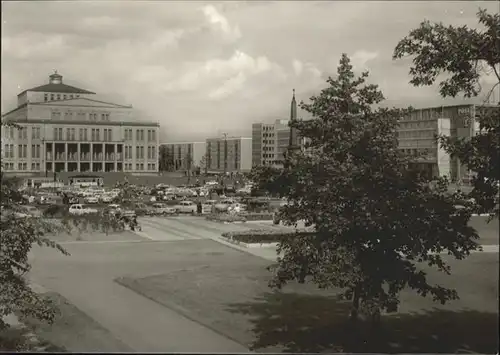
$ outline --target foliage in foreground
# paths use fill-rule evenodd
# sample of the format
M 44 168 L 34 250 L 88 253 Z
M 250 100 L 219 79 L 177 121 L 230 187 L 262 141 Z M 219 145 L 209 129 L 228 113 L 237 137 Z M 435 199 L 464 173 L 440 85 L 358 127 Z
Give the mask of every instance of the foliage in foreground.
M 112 216 L 98 214 L 75 217 L 67 214 L 61 218 L 27 217 L 22 205 L 23 198 L 19 190 L 16 179 L 4 176 L 3 172 L 0 172 L 1 183 L 0 200 L 2 207 L 0 222 L 0 329 L 8 328 L 9 324 L 4 321 L 3 317 L 15 312 L 25 317 L 30 317 L 51 323 L 55 316 L 57 311 L 51 301 L 32 290 L 26 277 L 31 268 L 28 256 L 34 245 L 49 247 L 57 250 L 65 255 L 70 255 L 62 246 L 50 240 L 50 236 L 59 233 L 69 233 L 86 230 L 99 230 L 106 233 L 111 230 L 123 230 L 123 222 Z
M 377 86 L 365 84 L 367 72 L 356 78 L 348 57 L 343 54 L 338 69 L 338 78 L 327 80 L 328 86 L 308 104 L 301 103 L 301 108 L 313 114 L 313 119 L 292 121 L 291 126 L 296 127 L 300 135 L 310 140 L 305 149 L 288 152 L 285 166 L 289 167 L 264 178 L 254 177 L 254 183 L 274 187 L 271 192 L 287 198 L 289 203 L 281 208 L 279 217 L 285 224 L 294 225 L 301 219 L 314 228 L 314 234 L 298 234 L 294 237 L 280 240 L 277 251 L 284 254 L 273 268 L 274 276 L 271 286 L 280 287 L 293 279 L 303 283 L 308 279 L 322 288 L 338 287 L 344 296 L 352 301 L 352 318 L 357 318 L 360 311 L 371 316 L 382 311 L 397 311 L 401 289 L 410 288 L 423 296 L 429 296 L 441 303 L 458 298 L 457 291 L 427 282 L 426 272 L 421 271 L 418 264 L 425 263 L 445 273 L 452 272 L 439 253 L 447 253 L 461 260 L 478 247 L 476 231 L 467 225 L 471 214 L 470 209 L 456 210 L 454 198 L 447 193 L 446 181 L 441 181 L 437 188 L 431 190 L 426 182 L 416 173 L 408 169 L 408 159 L 399 152 L 396 134 L 397 120 L 408 111 L 399 109 L 371 108 L 385 99 Z
M 443 97 L 456 97 L 460 92 L 467 98 L 478 96 L 482 91 L 481 79 L 486 74 L 492 74 L 495 83 L 487 94 L 484 102 L 488 101 L 500 83 L 500 14 L 489 14 L 484 10 L 480 10 L 477 15 L 483 30 L 473 29 L 464 26 L 460 27 L 446 26 L 440 23 L 435 24 L 425 21 L 418 28 L 413 30 L 397 44 L 393 55 L 394 59 L 413 57 L 413 64 L 410 68 L 411 84 L 418 86 L 431 86 L 446 73 L 446 79 L 439 81 L 440 93 Z M 481 132 L 470 140 L 441 136 L 438 141 L 452 157 L 457 157 L 471 170 L 477 173 L 473 180 L 474 189 L 471 196 L 475 198 L 481 206 L 499 218 L 498 184 L 500 179 L 500 100 L 497 107 L 481 107 L 474 118 L 480 123 Z

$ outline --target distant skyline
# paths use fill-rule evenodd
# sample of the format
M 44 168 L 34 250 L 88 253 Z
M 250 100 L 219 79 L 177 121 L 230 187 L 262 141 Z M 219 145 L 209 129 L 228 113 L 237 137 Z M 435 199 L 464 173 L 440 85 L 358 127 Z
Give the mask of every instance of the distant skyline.
M 392 52 L 398 41 L 425 19 L 448 25 L 478 27 L 476 14 L 480 7 L 494 13 L 498 8 L 498 2 L 406 1 L 401 2 L 309 1 L 178 2 L 106 1 L 52 2 L 2 2 L 2 113 L 14 108 L 18 92 L 47 83 L 49 75 L 56 69 L 63 75 L 66 84 L 96 92 L 100 98 L 121 104 L 133 104 L 140 119 L 159 121 L 162 127 L 162 141 L 194 141 L 221 134 L 251 136 L 251 124 L 289 118 L 292 89 L 296 89 L 297 101 L 306 100 L 326 86 L 325 80 L 330 75 L 334 76 L 342 52 L 348 53 L 357 72 L 367 68 L 370 72 L 370 82 L 379 84 L 387 99 L 385 105 L 435 106 L 467 102 L 460 98 L 444 100 L 439 97 L 437 85 L 433 87 L 415 88 L 408 84 L 409 60 L 392 61 Z M 491 86 L 490 78 L 484 77 L 483 90 Z

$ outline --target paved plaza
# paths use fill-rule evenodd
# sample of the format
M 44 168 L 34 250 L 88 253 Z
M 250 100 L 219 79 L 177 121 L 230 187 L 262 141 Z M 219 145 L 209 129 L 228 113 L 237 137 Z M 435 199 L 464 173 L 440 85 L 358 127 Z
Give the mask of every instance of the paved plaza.
M 259 248 L 243 249 L 221 242 L 219 236 L 225 231 L 273 227 L 267 222 L 236 224 L 224 224 L 207 221 L 203 218 L 191 216 L 169 217 L 151 217 L 139 219 L 143 231 L 111 234 L 90 237 L 85 235 L 78 241 L 61 238 L 61 243 L 72 255 L 64 256 L 52 249 L 36 247 L 31 254 L 33 268 L 30 277 L 33 282 L 47 290 L 58 294 L 106 330 L 106 337 L 115 339 L 107 345 L 106 351 L 122 351 L 126 349 L 144 352 L 248 352 L 250 338 L 244 331 L 249 331 L 244 324 L 227 322 L 213 314 L 207 317 L 207 305 L 219 306 L 213 312 L 223 315 L 222 301 L 214 303 L 213 293 L 218 289 L 223 294 L 231 293 L 231 280 L 234 280 L 234 287 L 240 290 L 239 294 L 245 290 L 261 290 L 268 274 L 265 269 L 276 256 L 274 248 Z M 491 274 L 498 266 L 498 253 L 483 253 L 486 259 L 479 255 L 473 258 L 474 269 Z M 65 345 L 72 351 L 96 351 L 89 343 L 96 342 L 89 336 L 86 343 L 71 342 Z M 143 289 L 150 288 L 150 292 L 142 295 L 132 286 L 118 280 L 139 283 Z M 491 232 L 481 243 L 487 245 L 495 245 L 498 252 L 498 241 Z M 465 302 L 477 302 L 481 294 L 466 297 Z M 491 311 L 491 300 L 483 302 L 483 311 Z M 491 281 L 490 277 L 484 280 L 477 278 L 478 288 Z M 216 288 L 224 279 L 226 283 L 222 288 Z M 453 279 L 453 285 L 460 285 L 460 281 Z M 243 286 L 253 282 L 255 287 Z M 433 306 L 430 300 L 425 305 Z M 489 276 L 497 279 L 498 274 Z M 231 329 L 238 333 L 231 334 Z

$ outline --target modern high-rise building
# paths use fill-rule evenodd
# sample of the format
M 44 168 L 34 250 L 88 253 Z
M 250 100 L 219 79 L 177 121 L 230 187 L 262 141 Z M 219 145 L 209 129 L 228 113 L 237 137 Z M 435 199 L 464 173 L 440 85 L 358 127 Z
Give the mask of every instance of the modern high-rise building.
M 201 166 L 202 160 L 206 153 L 206 142 L 174 142 L 172 143 L 162 143 L 160 146 L 160 151 L 164 150 L 164 158 L 168 160 L 167 165 L 171 166 L 175 170 L 192 170 Z
M 291 147 L 302 147 L 301 140 L 298 136 L 296 130 L 289 127 L 290 120 L 297 119 L 297 106 L 295 98 L 295 90 L 293 90 L 293 94 L 291 102 L 290 119 L 279 119 L 272 123 L 254 123 L 252 126 L 252 166 L 258 166 L 263 165 L 277 167 L 283 167 L 284 161 L 284 153 Z
M 226 137 L 214 138 L 206 139 L 206 158 L 207 170 L 213 172 L 247 172 L 251 170 L 252 166 L 252 138 L 244 137 Z
M 472 173 L 456 158 L 451 158 L 438 144 L 435 139 L 435 134 L 468 139 L 479 133 L 481 129 L 477 117 L 484 111 L 497 111 L 500 118 L 500 107 L 496 105 L 478 105 L 468 104 L 464 105 L 444 106 L 429 108 L 416 109 L 407 117 L 402 118 L 399 122 L 398 134 L 399 148 L 407 154 L 415 156 L 413 165 L 430 177 L 447 176 L 453 181 L 461 180 L 465 182 L 469 180 Z
M 290 133 L 289 120 L 278 120 L 273 123 L 254 123 L 252 126 L 252 165 L 254 166 L 267 165 L 265 166 L 283 167 L 284 159 L 284 154 L 289 147 L 290 141 Z
M 18 96 L 18 107 L 1 116 L 3 121 L 16 123 L 20 128 L 6 127 L 2 128 L 2 154 L 3 172 L 27 175 L 40 175 L 55 172 L 99 172 L 158 173 L 159 122 L 146 122 L 139 120 L 132 107 L 98 100 L 94 92 L 89 91 L 64 84 L 62 75 L 56 72 L 48 77 L 50 83 L 20 92 Z

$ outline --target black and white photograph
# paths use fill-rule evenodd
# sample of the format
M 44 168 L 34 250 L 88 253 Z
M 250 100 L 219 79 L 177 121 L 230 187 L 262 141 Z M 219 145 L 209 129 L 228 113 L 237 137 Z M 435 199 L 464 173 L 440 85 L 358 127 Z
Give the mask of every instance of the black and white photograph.
M 2 1 L 1 23 L 0 352 L 219 353 L 461 353 L 498 354 L 499 348 L 500 18 L 500 1 L 229 1 L 76 0 L 72 1 Z

